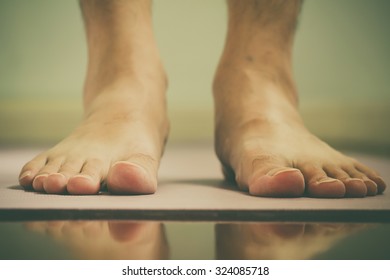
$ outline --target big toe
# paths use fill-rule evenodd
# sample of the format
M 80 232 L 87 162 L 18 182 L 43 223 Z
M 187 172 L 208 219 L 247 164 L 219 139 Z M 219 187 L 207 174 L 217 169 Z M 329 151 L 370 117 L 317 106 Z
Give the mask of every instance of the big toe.
M 290 168 L 278 168 L 277 170 L 273 170 L 268 172 L 264 174 L 259 173 L 255 174 L 249 182 L 249 190 L 250 194 L 257 196 L 276 197 L 299 197 L 303 195 L 305 189 L 305 185 L 304 178 L 302 174 L 298 169 Z
M 107 185 L 108 189 L 111 193 L 118 194 L 151 194 L 155 192 L 157 188 L 157 183 L 156 176 L 150 171 L 146 168 L 138 164 L 133 163 L 128 161 L 119 161 L 112 166 L 109 171 L 107 178 Z

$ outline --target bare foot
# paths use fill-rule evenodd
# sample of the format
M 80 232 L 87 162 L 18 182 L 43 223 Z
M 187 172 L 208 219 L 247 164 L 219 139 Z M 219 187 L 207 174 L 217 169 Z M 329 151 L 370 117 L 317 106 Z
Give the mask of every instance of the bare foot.
M 384 191 L 385 183 L 377 173 L 354 159 L 346 156 L 333 149 L 313 135 L 306 129 L 298 113 L 295 105 L 284 92 L 284 88 L 257 73 L 249 73 L 235 71 L 227 77 L 217 79 L 225 85 L 215 87 L 215 93 L 217 112 L 216 145 L 217 153 L 227 173 L 234 174 L 234 178 L 241 189 L 249 191 L 252 195 L 263 196 L 295 197 L 304 195 L 305 190 L 310 196 L 319 197 L 363 197 L 367 195 L 375 195 Z
M 22 186 L 49 193 L 96 194 L 100 189 L 101 183 L 106 183 L 108 188 L 112 193 L 127 194 L 147 194 L 156 192 L 157 182 L 157 171 L 168 132 L 168 124 L 165 101 L 166 79 L 152 34 L 151 27 L 150 2 L 146 1 L 135 1 L 124 4 L 113 2 L 100 4 L 84 1 L 82 5 L 86 23 L 89 52 L 89 61 L 84 93 L 85 117 L 81 124 L 66 138 L 53 148 L 39 155 L 22 168 L 19 180 Z M 106 4 L 113 6 L 107 10 Z M 118 36 L 113 36 L 116 31 Z
M 240 188 L 258 196 L 287 197 L 298 197 L 307 194 L 314 197 L 361 197 L 379 194 L 385 190 L 386 185 L 376 172 L 359 162 L 336 151 L 310 133 L 305 127 L 297 109 L 297 94 L 292 76 L 291 55 L 294 26 L 299 10 L 299 1 L 287 1 L 276 9 L 271 2 L 264 2 L 259 6 L 253 7 L 249 5 L 249 1 L 234 1 L 229 2 L 229 29 L 225 49 L 214 81 L 215 117 L 216 126 L 215 139 L 216 152 L 223 166 L 226 176 L 235 180 Z M 278 13 L 272 18 L 267 17 L 268 8 L 270 13 Z
M 223 78 L 219 76 L 215 87 L 216 119 L 216 147 L 217 153 L 227 173 L 234 174 L 234 178 L 242 190 L 248 190 L 252 195 L 263 196 L 293 197 L 302 196 L 306 190 L 308 195 L 316 197 L 361 197 L 379 194 L 385 190 L 386 185 L 376 172 L 352 158 L 348 157 L 333 149 L 313 135 L 306 129 L 297 110 L 295 102 L 286 93 L 286 85 L 281 85 L 257 72 L 247 72 L 239 70 L 224 71 Z
M 159 95 L 163 92 L 147 92 L 146 88 L 140 85 L 132 88 L 113 88 L 102 94 L 91 104 L 93 108 L 82 123 L 66 138 L 53 148 L 39 155 L 23 167 L 20 177 L 20 184 L 25 187 L 31 187 L 35 190 L 50 193 L 93 194 L 99 192 L 101 183 L 105 181 L 109 190 L 114 193 L 144 194 L 156 192 L 157 183 L 157 172 L 168 130 L 168 124 L 165 113 L 164 102 L 154 95 Z

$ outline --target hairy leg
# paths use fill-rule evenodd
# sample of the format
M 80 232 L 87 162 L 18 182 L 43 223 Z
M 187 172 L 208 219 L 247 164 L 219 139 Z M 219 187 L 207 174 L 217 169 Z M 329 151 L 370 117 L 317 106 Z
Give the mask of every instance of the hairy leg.
M 298 111 L 298 97 L 292 73 L 292 48 L 295 29 L 302 1 L 294 0 L 289 1 L 277 0 L 250 0 L 246 1 L 228 0 L 229 15 L 228 32 L 224 51 L 214 81 L 215 119 L 215 144 L 217 154 L 223 166 L 225 175 L 235 180 L 240 188 L 258 196 L 271 196 L 294 197 L 301 196 L 305 193 L 315 197 L 362 197 L 383 192 L 386 186 L 380 176 L 374 171 L 355 160 L 340 153 L 321 141 L 307 130 Z
M 81 5 L 85 23 L 88 47 L 88 66 L 84 89 L 84 120 L 68 137 L 51 149 L 39 155 L 23 167 L 19 180 L 22 186 L 49 193 L 94 194 L 99 191 L 101 183 L 105 182 L 112 193 L 132 194 L 143 194 L 155 192 L 157 185 L 157 171 L 168 132 L 168 122 L 166 114 L 165 94 L 167 83 L 165 75 L 153 35 L 151 17 L 151 2 L 146 0 L 122 1 L 96 1 L 82 0 Z

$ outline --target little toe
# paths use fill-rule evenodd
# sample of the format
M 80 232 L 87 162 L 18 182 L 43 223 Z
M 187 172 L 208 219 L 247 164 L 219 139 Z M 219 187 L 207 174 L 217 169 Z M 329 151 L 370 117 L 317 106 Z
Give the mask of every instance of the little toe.
M 24 187 L 26 189 L 32 189 L 32 183 L 35 176 L 33 171 L 29 170 L 27 170 L 23 172 L 22 171 L 19 177 L 19 182 L 20 186 Z
M 376 183 L 378 192 L 376 193 L 381 194 L 385 191 L 386 187 L 386 184 L 383 179 L 383 178 L 379 176 L 371 179 Z
M 302 174 L 298 169 L 284 167 L 280 168 L 273 169 L 265 174 L 256 173 L 249 182 L 249 190 L 250 194 L 257 196 L 274 197 L 299 197 L 303 195 L 305 187 L 304 178 Z
M 44 166 L 46 162 L 46 157 L 40 156 L 37 157 L 26 164 L 25 164 L 21 170 L 19 177 L 19 184 L 23 187 L 27 189 L 31 189 L 33 184 L 33 181 L 35 177 L 38 173 Z
M 386 187 L 386 184 L 381 176 L 375 171 L 370 168 L 359 162 L 356 162 L 355 165 L 356 170 L 368 177 L 368 178 L 376 184 L 377 188 L 377 194 L 381 194 L 385 191 Z M 372 183 L 368 183 L 371 185 L 372 187 Z
M 118 161 L 111 167 L 108 173 L 107 180 L 107 185 L 108 189 L 111 193 L 120 194 L 151 194 L 155 192 L 157 188 L 157 182 L 156 175 L 154 175 L 144 167 L 139 164 L 127 161 Z

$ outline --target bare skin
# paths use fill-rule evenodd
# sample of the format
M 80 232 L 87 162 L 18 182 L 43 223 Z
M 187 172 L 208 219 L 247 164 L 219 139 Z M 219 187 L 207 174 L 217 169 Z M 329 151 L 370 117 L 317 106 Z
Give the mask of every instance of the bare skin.
M 102 183 L 106 183 L 110 192 L 121 194 L 146 194 L 155 193 L 157 186 L 157 171 L 167 136 L 169 127 L 166 111 L 165 93 L 167 85 L 166 78 L 152 32 L 150 1 L 87 1 L 81 1 L 86 28 L 88 46 L 89 60 L 84 92 L 85 117 L 79 126 L 66 138 L 51 149 L 39 155 L 23 167 L 19 180 L 21 185 L 27 188 L 32 188 L 36 191 L 50 193 L 95 194 L 99 191 Z
M 259 0 L 237 1 L 229 0 L 228 4 L 229 10 L 229 26 L 225 49 L 215 77 L 214 88 L 216 131 L 216 152 L 222 163 L 226 176 L 235 180 L 240 188 L 258 196 L 270 196 L 297 197 L 306 194 L 316 197 L 361 197 L 382 193 L 387 186 L 375 171 L 333 149 L 310 133 L 305 127 L 297 109 L 298 97 L 292 76 L 291 53 L 295 27 L 300 8 L 300 1 L 263 1 Z M 157 186 L 157 171 L 168 132 L 168 123 L 165 104 L 166 78 L 159 56 L 152 30 L 150 1 L 95 1 L 83 0 L 81 4 L 86 25 L 89 60 L 84 92 L 85 117 L 83 122 L 65 139 L 53 148 L 39 155 L 23 167 L 19 180 L 22 186 L 49 193 L 96 194 L 104 182 L 112 193 L 127 194 L 144 194 L 155 193 Z
M 226 177 L 235 180 L 240 188 L 256 196 L 287 197 L 298 197 L 306 194 L 315 197 L 363 197 L 382 193 L 387 186 L 376 172 L 357 161 L 338 152 L 310 133 L 305 127 L 297 109 L 298 97 L 293 79 L 291 56 L 295 26 L 300 9 L 301 1 L 243 1 L 229 0 L 228 4 L 229 10 L 229 24 L 225 48 L 214 80 L 215 118 L 216 127 L 215 134 L 215 143 L 217 155 L 222 163 Z

